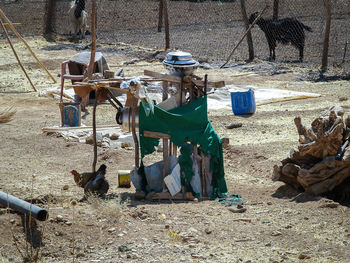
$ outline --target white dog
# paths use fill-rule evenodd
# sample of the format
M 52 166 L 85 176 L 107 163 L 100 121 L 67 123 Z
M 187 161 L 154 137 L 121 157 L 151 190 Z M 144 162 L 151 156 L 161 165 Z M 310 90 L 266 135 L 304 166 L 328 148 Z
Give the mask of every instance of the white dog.
M 87 25 L 87 14 L 85 10 L 85 0 L 75 0 L 72 4 L 70 9 L 68 13 L 70 24 L 71 22 L 71 28 L 74 35 L 75 37 L 79 32 L 80 39 L 84 39 L 85 37 L 85 33 Z

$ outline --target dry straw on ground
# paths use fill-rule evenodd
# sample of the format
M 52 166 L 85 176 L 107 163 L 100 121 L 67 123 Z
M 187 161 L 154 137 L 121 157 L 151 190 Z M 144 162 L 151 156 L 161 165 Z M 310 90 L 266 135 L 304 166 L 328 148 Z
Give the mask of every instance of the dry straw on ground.
M 6 123 L 11 121 L 16 112 L 12 107 L 2 110 L 0 110 L 0 123 Z

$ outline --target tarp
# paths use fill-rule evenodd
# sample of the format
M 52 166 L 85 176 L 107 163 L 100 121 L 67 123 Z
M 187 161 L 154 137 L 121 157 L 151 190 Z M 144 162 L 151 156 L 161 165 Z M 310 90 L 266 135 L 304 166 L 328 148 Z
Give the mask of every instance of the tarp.
M 155 152 L 155 147 L 159 144 L 159 139 L 149 138 L 142 135 L 145 130 L 149 131 L 165 133 L 171 136 L 171 141 L 179 147 L 186 146 L 180 151 L 184 155 L 182 159 L 179 156 L 179 161 L 181 168 L 181 173 L 185 173 L 185 186 L 190 187 L 189 183 L 193 177 L 192 166 L 192 160 L 187 159 L 191 157 L 187 152 L 187 142 L 191 142 L 196 145 L 200 145 L 203 152 L 207 155 L 211 154 L 210 169 L 213 175 L 211 184 L 213 188 L 213 197 L 227 195 L 227 188 L 224 176 L 224 170 L 222 144 L 221 140 L 216 133 L 209 120 L 207 114 L 207 97 L 202 97 L 184 106 L 173 109 L 168 112 L 154 105 L 154 113 L 150 112 L 146 116 L 145 106 L 142 102 L 140 105 L 139 116 L 140 122 L 139 127 L 141 154 L 142 158 L 146 155 Z
M 321 95 L 316 93 L 302 92 L 295 91 L 283 89 L 277 89 L 264 87 L 250 86 L 243 86 L 241 87 L 233 85 L 228 85 L 224 87 L 219 89 L 218 89 L 212 94 L 208 95 L 208 106 L 209 110 L 230 109 L 232 108 L 231 103 L 231 92 L 241 92 L 246 91 L 250 88 L 252 88 L 254 92 L 256 105 L 262 105 L 274 102 L 303 99 L 307 98 L 311 98 L 320 97 Z

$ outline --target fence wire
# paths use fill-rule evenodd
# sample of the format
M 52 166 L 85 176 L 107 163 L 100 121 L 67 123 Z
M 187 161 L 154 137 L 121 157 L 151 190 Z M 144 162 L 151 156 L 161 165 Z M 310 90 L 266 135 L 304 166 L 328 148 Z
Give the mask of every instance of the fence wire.
M 192 53 L 197 60 L 204 61 L 224 61 L 242 36 L 246 29 L 242 18 L 241 1 L 237 0 L 193 0 L 189 1 L 167 0 L 170 30 L 170 48 L 184 50 Z M 119 42 L 157 49 L 164 49 L 165 45 L 164 26 L 162 32 L 158 32 L 159 6 L 159 0 L 97 0 L 98 11 L 97 18 L 97 36 L 99 42 L 112 44 Z M 304 64 L 308 65 L 321 66 L 321 61 L 327 16 L 323 0 L 279 0 L 278 18 L 294 18 L 311 28 L 312 32 L 305 31 Z M 341 67 L 350 73 L 350 0 L 332 0 L 332 18 L 329 48 L 329 66 Z M 45 12 L 48 1 L 32 0 L 0 0 L 1 8 L 11 21 L 23 24 L 17 29 L 24 35 L 42 35 L 45 27 Z M 72 1 L 64 0 L 57 0 L 54 18 L 54 30 L 58 35 L 67 36 L 71 28 L 68 17 L 68 11 L 72 5 Z M 264 60 L 269 59 L 269 47 L 263 31 L 256 25 L 252 30 L 255 57 Z M 245 0 L 248 17 L 253 13 L 262 10 L 267 4 L 269 7 L 263 16 L 265 19 L 272 18 L 273 10 L 273 0 Z M 298 50 L 293 46 L 279 44 L 276 49 L 276 61 L 283 62 L 296 61 L 299 57 Z M 248 50 L 247 41 L 244 40 L 232 57 L 233 61 L 240 61 L 248 59 Z M 86 10 L 88 14 L 88 25 L 90 25 L 91 7 L 91 0 L 86 0 Z

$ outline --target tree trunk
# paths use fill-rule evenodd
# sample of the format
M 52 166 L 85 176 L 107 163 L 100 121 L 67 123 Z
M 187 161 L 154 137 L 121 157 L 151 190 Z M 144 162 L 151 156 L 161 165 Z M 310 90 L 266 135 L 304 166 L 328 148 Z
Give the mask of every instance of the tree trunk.
M 163 0 L 159 0 L 159 9 L 158 24 L 158 32 L 161 32 L 163 20 Z
M 56 0 L 47 0 L 46 3 L 45 17 L 44 22 L 45 20 L 44 35 L 47 37 L 51 39 L 52 37 L 52 33 L 54 33 L 54 28 L 56 16 Z
M 330 35 L 331 17 L 331 1 L 329 0 L 325 0 L 325 2 L 324 2 L 327 14 L 327 18 L 325 34 L 324 42 L 323 47 L 322 65 L 321 69 L 323 73 L 324 72 L 327 71 L 328 63 L 328 58 L 329 40 Z
M 249 61 L 252 61 L 254 58 L 254 50 L 252 38 L 251 31 L 249 31 L 247 35 L 247 39 L 249 55 Z M 245 0 L 241 0 L 241 9 L 243 20 L 245 24 L 246 30 L 249 28 L 249 23 L 247 13 L 246 11 Z
M 167 0 L 161 0 L 163 3 L 163 11 L 164 19 L 165 35 L 165 49 L 169 49 L 170 47 L 170 43 L 169 26 L 168 11 L 167 4 Z

